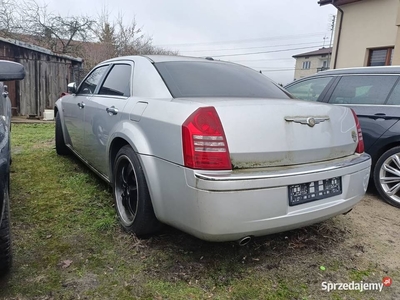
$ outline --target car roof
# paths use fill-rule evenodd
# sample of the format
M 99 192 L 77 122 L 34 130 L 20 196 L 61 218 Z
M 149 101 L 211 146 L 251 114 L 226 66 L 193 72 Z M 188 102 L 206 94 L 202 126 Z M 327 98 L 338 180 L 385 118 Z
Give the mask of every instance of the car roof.
M 380 66 L 378 67 L 363 67 L 351 68 L 335 69 L 323 71 L 318 73 L 312 76 L 334 75 L 353 74 L 400 74 L 400 67 L 398 66 Z
M 106 61 L 112 61 L 128 59 L 132 59 L 132 60 L 140 58 L 146 58 L 153 62 L 157 63 L 161 62 L 180 61 L 203 61 L 201 62 L 208 61 L 214 61 L 214 59 L 207 57 L 202 58 L 200 57 L 178 56 L 180 55 L 135 55 L 131 56 L 124 56 L 113 58 Z

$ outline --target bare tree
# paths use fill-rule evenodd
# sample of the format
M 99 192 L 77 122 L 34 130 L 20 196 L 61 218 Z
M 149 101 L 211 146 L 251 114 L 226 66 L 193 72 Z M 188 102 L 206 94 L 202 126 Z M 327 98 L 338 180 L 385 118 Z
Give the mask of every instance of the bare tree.
M 134 17 L 134 19 L 127 23 L 122 13 L 119 13 L 117 19 L 110 23 L 110 15 L 106 8 L 102 12 L 98 19 L 97 35 L 101 43 L 107 43 L 114 46 L 116 56 L 146 54 L 177 54 L 177 52 L 167 50 L 157 47 L 152 44 L 152 38 L 146 35 L 143 31 L 142 27 L 139 27 Z
M 47 11 L 47 5 L 40 6 L 35 0 L 28 0 L 23 2 L 22 6 L 21 25 L 23 20 L 26 28 L 24 33 L 38 38 L 43 46 L 55 52 L 66 54 L 74 53 L 79 42 L 84 42 L 92 39 L 92 27 L 96 22 L 89 17 L 85 16 L 63 16 Z
M 14 38 L 52 50 L 53 52 L 82 57 L 85 62 L 86 72 L 101 61 L 117 56 L 144 54 L 177 54 L 177 52 L 166 50 L 152 45 L 152 38 L 146 35 L 137 24 L 135 19 L 126 22 L 121 12 L 115 20 L 110 20 L 110 15 L 105 7 L 102 12 L 95 20 L 88 16 L 81 15 L 65 16 L 49 11 L 46 4 L 41 4 L 36 0 L 2 0 L 4 5 L 0 5 L 0 36 Z
M 46 4 L 42 5 L 34 0 L 27 0 L 18 2 L 11 0 L 4 0 L 0 8 L 0 33 L 6 37 L 15 37 L 38 45 L 49 49 L 58 53 L 69 54 L 73 54 L 80 43 L 93 39 L 92 28 L 96 21 L 86 16 L 63 16 L 48 11 Z
M 176 51 L 172 51 L 157 47 L 152 44 L 152 38 L 144 34 L 141 27 L 138 27 L 135 19 L 132 20 L 129 25 L 125 25 L 124 19 L 121 13 L 119 15 L 116 22 L 116 26 L 117 54 L 118 56 L 125 55 L 152 54 L 158 54 L 173 55 L 178 53 Z
M 15 13 L 17 8 L 16 5 L 15 1 L 11 0 L 0 0 L 0 32 L 1 36 L 6 37 L 12 37 L 12 33 L 16 31 L 17 26 L 15 21 L 16 17 Z

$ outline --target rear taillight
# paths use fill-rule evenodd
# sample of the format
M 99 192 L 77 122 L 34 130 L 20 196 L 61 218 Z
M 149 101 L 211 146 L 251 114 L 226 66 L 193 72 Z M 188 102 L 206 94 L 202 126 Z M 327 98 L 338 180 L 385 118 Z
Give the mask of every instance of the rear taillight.
M 355 112 L 351 109 L 352 112 L 355 120 L 357 132 L 358 142 L 358 144 L 355 151 L 357 153 L 363 153 L 364 151 L 364 144 L 362 132 L 358 117 L 357 116 Z
M 214 107 L 203 107 L 198 109 L 193 113 L 189 117 L 182 126 L 182 136 L 184 163 L 185 166 L 193 169 L 214 170 L 231 170 L 230 155 L 224 131 L 218 115 Z

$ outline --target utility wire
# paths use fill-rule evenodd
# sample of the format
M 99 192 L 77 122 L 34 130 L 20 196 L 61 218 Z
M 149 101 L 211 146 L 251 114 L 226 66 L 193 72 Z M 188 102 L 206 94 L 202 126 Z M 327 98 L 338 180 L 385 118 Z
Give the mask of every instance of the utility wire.
M 258 59 L 252 59 L 236 60 L 230 62 L 255 62 L 268 61 L 275 60 L 273 61 L 284 60 L 291 60 L 295 59 L 291 57 L 289 58 L 274 58 Z
M 239 50 L 256 49 L 263 48 L 282 47 L 290 46 L 303 45 L 307 45 L 319 43 L 319 41 L 314 41 L 316 42 L 299 43 L 293 44 L 275 45 L 259 46 L 255 47 L 237 48 L 219 49 L 198 50 L 181 50 L 181 52 L 202 52 L 221 51 Z
M 318 46 L 308 46 L 310 47 L 305 47 L 293 48 L 276 50 L 266 51 L 255 52 L 241 53 L 231 54 L 217 55 L 213 55 L 213 57 L 221 57 L 238 56 L 251 55 L 260 54 L 275 53 L 289 51 L 296 50 L 309 49 L 317 47 Z
M 258 71 L 267 72 L 271 72 L 288 71 L 303 70 L 305 69 L 297 68 L 298 69 L 294 68 L 289 68 L 273 69 L 261 69 L 261 70 L 256 68 L 252 68 Z M 315 70 L 319 68 L 312 68 L 310 69 L 306 69 L 309 70 Z
M 294 39 L 307 37 L 324 35 L 327 33 L 323 32 L 315 32 L 317 33 L 300 34 L 296 35 L 278 36 L 269 37 L 263 38 L 253 39 L 231 40 L 232 41 L 211 42 L 207 42 L 187 43 L 169 44 L 165 44 L 153 45 L 157 47 L 174 46 L 186 46 L 207 45 L 227 44 L 240 43 L 245 43 L 257 41 L 264 41 L 277 40 Z

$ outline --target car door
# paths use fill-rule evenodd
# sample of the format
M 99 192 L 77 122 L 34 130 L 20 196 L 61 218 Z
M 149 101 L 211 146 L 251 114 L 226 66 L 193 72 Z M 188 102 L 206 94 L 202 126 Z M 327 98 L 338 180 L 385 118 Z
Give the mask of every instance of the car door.
M 289 91 L 295 98 L 303 100 L 312 101 L 321 101 L 318 99 L 321 99 L 332 84 L 334 76 L 325 76 L 323 77 L 316 77 L 297 81 L 286 86 L 285 89 Z
M 85 156 L 90 164 L 98 171 L 104 175 L 108 175 L 108 161 L 106 148 L 111 130 L 121 119 L 122 113 L 128 98 L 131 94 L 133 62 L 119 62 L 112 65 L 95 95 L 86 102 L 85 109 Z
M 399 76 L 395 75 L 343 75 L 340 79 L 329 98 L 328 102 L 331 104 L 339 104 L 349 107 L 355 111 L 359 119 L 363 134 L 366 153 L 368 152 L 372 145 L 390 128 L 397 122 L 400 115 L 400 107 L 386 105 L 393 90 L 395 85 L 399 81 Z M 390 100 L 400 102 L 395 97 Z
M 83 81 L 78 89 L 77 93 L 75 94 L 64 97 L 62 101 L 65 125 L 67 129 L 70 139 L 72 148 L 83 157 L 84 149 L 84 119 L 86 102 L 93 96 L 97 89 L 100 82 L 109 66 L 107 65 L 103 65 L 93 70 Z

